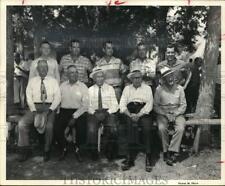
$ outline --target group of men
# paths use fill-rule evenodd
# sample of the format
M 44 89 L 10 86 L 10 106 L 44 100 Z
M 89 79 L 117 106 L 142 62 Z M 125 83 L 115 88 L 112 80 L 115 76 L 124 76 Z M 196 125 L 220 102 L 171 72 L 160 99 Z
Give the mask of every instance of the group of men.
M 118 126 L 121 122 L 119 118 L 122 114 L 126 120 L 127 142 L 126 148 L 127 158 L 123 163 L 122 170 L 127 170 L 134 166 L 136 146 L 139 144 L 138 129 L 142 130 L 143 145 L 146 155 L 146 171 L 150 172 L 153 166 L 152 159 L 153 135 L 152 135 L 154 119 L 157 123 L 162 142 L 164 159 L 168 165 L 172 165 L 176 160 L 175 153 L 179 152 L 180 145 L 184 129 L 185 121 L 183 115 L 186 108 L 186 102 L 184 89 L 187 85 L 190 74 L 186 67 L 186 63 L 175 58 L 175 47 L 169 44 L 166 51 L 166 60 L 158 63 L 154 62 L 146 57 L 147 48 L 144 43 L 137 44 L 138 57 L 127 66 L 120 59 L 113 56 L 113 43 L 110 41 L 105 42 L 103 46 L 103 51 L 105 55 L 94 65 L 85 57 L 80 54 L 80 43 L 77 39 L 70 42 L 70 54 L 63 56 L 58 66 L 57 60 L 50 57 L 51 47 L 47 41 L 42 42 L 40 48 L 41 56 L 33 61 L 30 68 L 29 81 L 26 91 L 27 101 L 29 109 L 21 119 L 18 124 L 19 134 L 18 144 L 20 151 L 19 161 L 25 161 L 29 156 L 30 151 L 29 136 L 29 128 L 34 125 L 39 133 L 44 139 L 44 161 L 48 161 L 50 157 L 51 146 L 53 139 L 53 134 L 56 141 L 60 145 L 61 154 L 58 160 L 64 160 L 68 151 L 68 144 L 64 134 L 67 129 L 73 134 L 72 145 L 78 161 L 82 161 L 79 151 L 82 144 L 86 144 L 94 160 L 98 159 L 99 145 L 99 129 L 103 126 L 106 139 L 106 157 L 110 160 L 116 157 L 116 151 L 118 143 Z M 168 126 L 172 125 L 174 129 L 171 140 L 169 139 Z M 125 79 L 129 79 L 130 83 L 124 87 Z M 161 76 L 157 82 L 158 73 Z

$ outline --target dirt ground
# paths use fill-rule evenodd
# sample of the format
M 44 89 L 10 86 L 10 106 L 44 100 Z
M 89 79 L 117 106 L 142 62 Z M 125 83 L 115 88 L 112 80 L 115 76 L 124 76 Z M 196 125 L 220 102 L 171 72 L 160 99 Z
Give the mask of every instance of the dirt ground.
M 213 180 L 220 179 L 221 173 L 221 165 L 219 162 L 221 159 L 221 150 L 213 148 L 215 149 L 202 149 L 199 154 L 187 157 L 180 162 L 177 162 L 175 166 L 171 167 L 166 165 L 162 158 L 162 154 L 161 154 L 154 167 L 151 173 L 145 172 L 144 156 L 143 152 L 138 154 L 135 163 L 135 167 L 133 167 L 128 171 L 122 172 L 120 166 L 123 159 L 118 159 L 110 162 L 102 156 L 97 162 L 93 161 L 87 156 L 83 156 L 85 162 L 79 163 L 71 151 L 64 161 L 57 161 L 57 152 L 54 154 L 49 162 L 43 162 L 43 159 L 39 152 L 33 153 L 33 156 L 28 160 L 26 162 L 20 163 L 16 160 L 17 156 L 16 152 L 8 152 L 7 155 L 7 164 L 6 162 L 7 171 L 6 175 L 8 180 L 49 180 L 92 179 L 147 179 L 152 180 L 159 179 L 164 180 L 201 179 L 208 179 Z

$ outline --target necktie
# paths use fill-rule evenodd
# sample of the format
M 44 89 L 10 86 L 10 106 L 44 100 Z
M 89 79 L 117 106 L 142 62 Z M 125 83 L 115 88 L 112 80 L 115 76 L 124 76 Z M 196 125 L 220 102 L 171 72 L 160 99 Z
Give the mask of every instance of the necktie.
M 47 94 L 45 86 L 43 81 L 44 79 L 45 78 L 41 78 L 41 101 L 44 103 L 45 102 L 47 98 Z
M 102 99 L 101 90 L 101 86 L 99 86 L 98 95 L 98 109 L 102 109 Z

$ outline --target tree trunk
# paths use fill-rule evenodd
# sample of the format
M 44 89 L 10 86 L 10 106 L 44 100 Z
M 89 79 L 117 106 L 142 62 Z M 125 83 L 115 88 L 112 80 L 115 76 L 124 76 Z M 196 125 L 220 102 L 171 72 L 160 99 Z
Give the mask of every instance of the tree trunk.
M 10 115 L 14 113 L 14 91 L 13 93 L 14 87 L 14 60 L 13 39 L 12 14 L 12 7 L 8 6 L 7 9 L 7 47 L 6 66 L 6 78 L 7 82 L 6 95 L 7 109 L 6 107 L 7 115 Z
M 158 9 L 157 20 L 157 29 L 156 33 L 157 39 L 157 44 L 159 48 L 158 54 L 159 60 L 160 61 L 165 60 L 165 55 L 166 47 L 168 43 L 167 39 L 168 39 L 167 25 L 166 18 L 167 20 L 167 15 L 169 8 L 170 7 L 160 7 L 159 11 Z
M 203 71 L 201 83 L 199 93 L 199 97 L 196 108 L 196 114 L 194 118 L 208 119 L 213 117 L 212 116 L 214 108 L 215 83 L 216 72 L 219 53 L 219 47 L 221 31 L 221 8 L 217 6 L 213 6 L 209 8 L 208 16 L 207 39 L 205 51 L 204 56 Z M 206 125 L 200 128 L 201 131 L 202 129 L 202 134 L 200 140 L 200 142 L 201 146 L 206 144 L 206 142 L 208 146 L 209 142 L 209 131 L 209 127 L 210 126 Z
M 36 59 L 39 55 L 39 50 L 40 44 L 42 40 L 42 35 L 44 27 L 43 26 L 43 11 L 42 7 L 35 7 L 35 6 L 31 8 L 32 16 L 33 16 L 34 30 L 34 56 Z

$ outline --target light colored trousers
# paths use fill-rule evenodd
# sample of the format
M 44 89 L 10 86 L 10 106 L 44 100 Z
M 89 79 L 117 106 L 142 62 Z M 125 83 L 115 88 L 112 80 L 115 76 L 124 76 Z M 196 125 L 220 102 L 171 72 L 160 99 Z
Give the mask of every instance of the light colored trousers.
M 33 128 L 34 126 L 34 115 L 31 111 L 27 111 L 23 117 L 20 120 L 18 124 L 18 130 L 19 134 L 18 145 L 20 147 L 27 147 L 30 145 L 29 142 L 29 132 L 32 126 Z M 53 136 L 53 125 L 55 118 L 55 112 L 51 112 L 53 113 L 49 114 L 46 126 L 44 136 L 45 134 L 45 144 L 44 148 L 45 152 L 46 152 L 50 150 L 50 146 L 52 142 Z
M 176 117 L 174 128 L 175 130 L 175 134 L 173 135 L 171 140 L 169 144 L 169 137 L 167 128 L 168 126 L 168 120 L 165 116 L 161 115 L 158 115 L 157 118 L 158 127 L 160 136 L 162 140 L 163 152 L 171 151 L 175 152 L 179 152 L 181 142 L 184 130 L 185 124 L 185 118 L 181 115 Z

